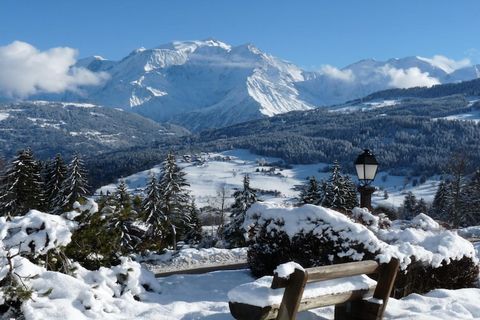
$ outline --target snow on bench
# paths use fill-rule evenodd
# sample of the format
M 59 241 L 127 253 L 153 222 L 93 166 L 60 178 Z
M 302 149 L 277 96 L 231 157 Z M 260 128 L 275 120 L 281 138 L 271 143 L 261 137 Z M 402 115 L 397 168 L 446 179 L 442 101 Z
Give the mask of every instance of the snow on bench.
M 278 266 L 274 276 L 265 276 L 253 282 L 241 285 L 233 289 L 228 293 L 230 310 L 233 317 L 240 320 L 267 319 L 289 320 L 294 319 L 297 312 L 331 305 L 335 305 L 335 319 L 381 319 L 396 276 L 399 264 L 398 260 L 394 259 L 388 264 L 380 264 L 375 261 L 364 261 L 304 269 L 298 264 L 291 262 Z M 378 273 L 378 283 L 365 275 Z

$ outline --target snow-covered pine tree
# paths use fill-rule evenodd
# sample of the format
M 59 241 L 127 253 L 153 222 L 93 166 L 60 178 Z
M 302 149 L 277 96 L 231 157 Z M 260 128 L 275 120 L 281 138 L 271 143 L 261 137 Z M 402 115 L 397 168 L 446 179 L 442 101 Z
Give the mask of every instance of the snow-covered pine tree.
M 318 205 L 322 203 L 323 199 L 323 194 L 322 190 L 315 177 L 316 176 L 311 176 L 308 181 L 308 182 L 304 187 L 300 195 L 300 199 L 299 203 L 300 205 L 305 204 L 311 204 Z
M 54 159 L 47 164 L 45 180 L 45 207 L 48 212 L 52 212 L 55 208 L 55 200 L 59 196 L 62 186 L 62 184 L 65 179 L 67 172 L 67 167 L 64 162 L 60 154 L 57 154 Z
M 8 167 L 6 173 L 2 178 L 0 198 L 0 216 L 14 216 L 26 214 L 30 209 L 41 209 L 43 202 L 43 184 L 41 178 L 39 163 L 34 159 L 32 151 L 28 148 L 19 152 L 16 157 Z
M 329 179 L 325 185 L 325 196 L 321 206 L 335 209 L 344 212 L 348 212 L 356 206 L 358 206 L 358 202 L 355 185 L 348 176 L 342 175 L 340 171 L 340 167 L 339 163 L 335 161 L 332 169 L 332 173 Z
M 57 204 L 55 210 L 59 210 L 64 211 L 72 210 L 74 202 L 78 201 L 78 200 L 87 196 L 88 194 L 88 189 L 87 174 L 84 168 L 84 164 L 82 160 L 77 153 L 73 158 L 68 166 L 67 171 L 67 175 L 64 181 L 63 181 L 61 190 L 55 202 Z
M 241 190 L 235 191 L 233 195 L 235 200 L 231 208 L 231 219 L 229 223 L 225 226 L 225 239 L 227 240 L 231 247 L 241 247 L 246 245 L 244 234 L 243 223 L 244 223 L 246 211 L 251 207 L 251 205 L 257 201 L 256 190 L 250 187 L 250 179 L 248 175 L 245 175 L 243 179 L 243 189 Z
M 189 217 L 189 221 L 185 228 L 185 242 L 191 244 L 195 244 L 199 243 L 202 239 L 202 225 L 200 221 L 199 215 L 200 213 L 194 201 L 192 201 L 189 207 L 189 211 L 188 213 Z
M 404 199 L 403 206 L 403 218 L 408 220 L 412 219 L 415 215 L 418 202 L 414 194 L 410 191 L 411 192 L 408 192 Z
M 442 180 L 439 185 L 433 200 L 432 207 L 430 211 L 430 215 L 432 218 L 444 221 L 449 221 L 450 216 L 451 212 L 452 201 L 450 189 L 451 189 L 449 181 L 444 181 Z
M 460 211 L 461 213 L 459 217 L 460 221 L 460 226 L 472 226 L 480 224 L 480 170 L 476 170 L 476 171 L 462 190 L 462 195 L 460 201 Z
M 149 226 L 148 232 L 151 237 L 155 239 L 160 239 L 165 234 L 164 229 L 167 218 L 161 207 L 161 194 L 158 182 L 154 174 L 150 174 L 150 178 L 145 191 L 145 197 L 142 203 L 142 211 L 144 216 L 144 220 Z
M 124 179 L 121 179 L 118 185 L 114 195 L 115 198 L 118 206 L 120 206 L 124 208 L 130 208 L 132 204 L 130 195 L 128 191 L 128 187 Z
M 143 231 L 138 227 L 136 223 L 138 219 L 138 213 L 132 210 L 131 206 L 125 207 L 121 205 L 116 206 L 118 207 L 114 207 L 113 211 L 109 217 L 107 217 L 107 228 L 113 235 L 114 239 L 112 239 L 118 246 L 118 250 L 123 254 L 133 253 L 142 240 Z
M 414 214 L 417 215 L 421 213 L 426 214 L 428 210 L 428 207 L 426 201 L 422 198 L 419 199 L 421 200 L 418 200 L 416 205 L 414 209 Z
M 172 152 L 169 152 L 165 160 L 162 165 L 163 169 L 159 183 L 160 188 L 161 210 L 165 214 L 167 227 L 174 251 L 176 248 L 176 241 L 181 237 L 183 232 L 182 227 L 187 224 L 189 219 L 188 210 L 190 201 L 190 197 L 187 188 L 189 185 L 186 180 L 184 172 L 177 166 L 175 156 Z

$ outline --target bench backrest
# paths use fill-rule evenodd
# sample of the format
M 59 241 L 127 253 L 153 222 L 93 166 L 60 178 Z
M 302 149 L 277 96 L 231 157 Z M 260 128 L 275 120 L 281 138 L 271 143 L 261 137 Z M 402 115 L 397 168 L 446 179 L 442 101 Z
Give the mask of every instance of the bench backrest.
M 277 316 L 277 320 L 294 320 L 299 308 L 306 283 L 328 280 L 365 274 L 368 275 L 378 273 L 377 283 L 371 301 L 358 300 L 358 295 L 338 295 L 330 297 L 328 301 L 329 305 L 338 305 L 335 309 L 335 319 L 381 319 L 394 284 L 399 265 L 399 260 L 392 258 L 388 264 L 379 264 L 378 262 L 371 260 L 310 268 L 303 270 L 296 269 L 287 279 L 280 278 L 276 273 L 271 284 L 272 289 L 285 288 L 283 298 Z M 346 301 L 357 300 L 346 305 Z

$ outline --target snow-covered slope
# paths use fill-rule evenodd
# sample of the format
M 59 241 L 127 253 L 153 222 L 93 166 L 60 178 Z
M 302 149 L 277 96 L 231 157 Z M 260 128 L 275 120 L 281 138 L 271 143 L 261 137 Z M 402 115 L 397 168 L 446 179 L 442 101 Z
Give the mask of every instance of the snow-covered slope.
M 102 153 L 116 151 L 135 147 L 150 146 L 154 143 L 165 142 L 172 138 L 188 134 L 186 130 L 180 127 L 171 125 L 162 125 L 138 115 L 118 110 L 85 103 L 70 103 L 39 101 L 0 104 L 0 154 L 8 158 L 12 156 L 20 149 L 30 147 L 34 150 L 35 154 L 41 158 L 51 157 L 56 153 L 62 153 L 65 158 L 76 152 L 80 152 L 84 156 L 98 155 Z
M 268 117 L 295 110 L 307 110 L 315 107 L 340 103 L 367 95 L 376 91 L 391 88 L 404 88 L 416 86 L 430 86 L 441 83 L 462 81 L 478 78 L 480 74 L 478 66 L 473 66 L 467 61 L 454 61 L 438 55 L 432 58 L 410 57 L 380 61 L 369 59 L 360 61 L 341 69 L 326 65 L 318 71 L 308 72 L 290 63 L 263 52 L 251 44 L 232 46 L 217 40 L 173 42 L 150 49 L 138 48 L 120 61 L 110 61 L 98 56 L 81 59 L 75 66 L 97 72 L 101 71 L 109 74 L 109 78 L 102 86 L 84 88 L 81 93 L 66 93 L 61 96 L 41 96 L 42 99 L 60 99 L 66 101 L 85 101 L 106 106 L 117 107 L 136 112 L 158 121 L 172 121 L 196 130 L 212 127 L 219 127 L 257 118 Z

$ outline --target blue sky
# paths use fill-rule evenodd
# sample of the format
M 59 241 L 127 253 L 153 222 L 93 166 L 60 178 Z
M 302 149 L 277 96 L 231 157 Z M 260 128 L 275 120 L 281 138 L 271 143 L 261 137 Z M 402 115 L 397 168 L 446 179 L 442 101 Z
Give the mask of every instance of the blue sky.
M 293 62 L 307 69 L 316 69 L 325 63 L 340 67 L 364 58 L 383 59 L 413 55 L 430 56 L 441 54 L 454 59 L 470 58 L 473 62 L 480 63 L 480 19 L 480 1 L 409 0 L 395 1 L 342 1 L 298 0 L 294 1 L 270 0 L 169 0 L 137 0 L 133 1 L 111 0 L 50 0 L 44 1 L 0 0 L 0 46 L 8 44 L 15 40 L 25 41 L 42 50 L 53 47 L 66 46 L 78 49 L 81 57 L 97 54 L 110 59 L 120 59 L 136 48 L 143 46 L 148 48 L 174 40 L 183 40 L 215 38 L 233 45 L 252 43 L 264 51 Z

